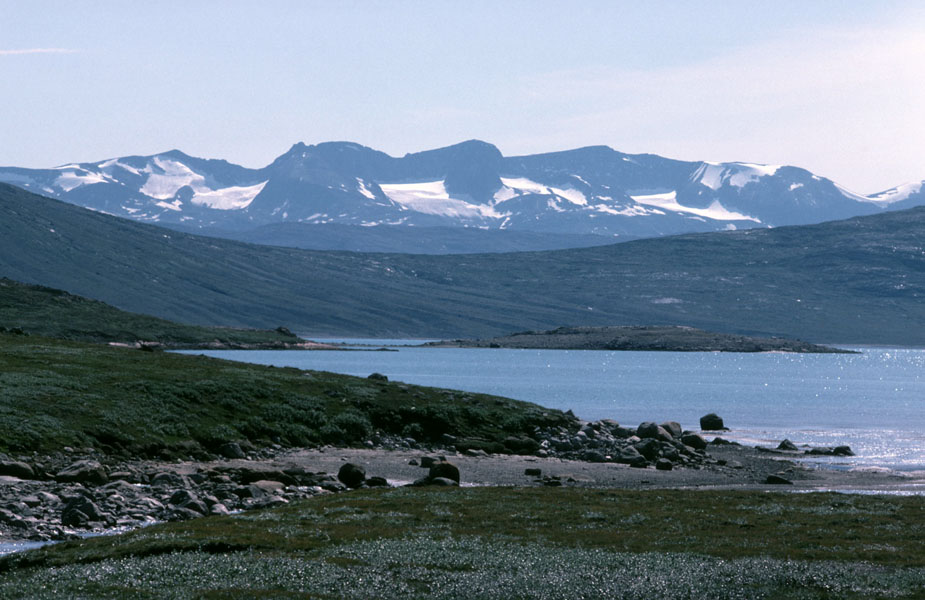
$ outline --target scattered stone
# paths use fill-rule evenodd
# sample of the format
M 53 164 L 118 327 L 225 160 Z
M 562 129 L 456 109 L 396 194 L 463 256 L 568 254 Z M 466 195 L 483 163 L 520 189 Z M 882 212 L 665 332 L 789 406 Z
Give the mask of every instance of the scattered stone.
M 339 468 L 337 479 L 349 488 L 357 488 L 363 485 L 366 478 L 365 469 L 361 466 L 351 463 L 346 463 Z
M 727 430 L 721 417 L 714 413 L 710 413 L 700 418 L 700 428 L 704 431 Z

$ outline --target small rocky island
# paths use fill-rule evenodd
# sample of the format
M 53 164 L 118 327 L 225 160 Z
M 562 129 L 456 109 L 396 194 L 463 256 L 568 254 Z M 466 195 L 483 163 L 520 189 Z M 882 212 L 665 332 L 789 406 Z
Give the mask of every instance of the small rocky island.
M 609 326 L 599 327 L 583 326 L 579 327 L 565 327 L 544 331 L 527 331 L 499 337 L 483 339 L 460 339 L 426 343 L 430 347 L 588 350 L 635 351 L 735 352 L 849 353 L 853 351 L 824 346 L 791 339 L 774 337 L 768 338 L 710 332 L 686 326 Z

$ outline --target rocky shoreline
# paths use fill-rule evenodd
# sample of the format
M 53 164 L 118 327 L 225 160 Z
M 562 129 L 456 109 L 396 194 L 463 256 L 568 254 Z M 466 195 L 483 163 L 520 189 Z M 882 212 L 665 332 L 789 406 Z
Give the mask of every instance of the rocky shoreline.
M 647 422 L 630 429 L 610 420 L 583 422 L 576 433 L 563 428 L 536 432 L 536 438 L 522 438 L 520 454 L 490 454 L 478 449 L 457 449 L 449 435 L 438 446 L 423 446 L 409 438 L 369 440 L 364 448 L 269 449 L 245 451 L 235 443 L 221 448 L 225 458 L 208 461 L 115 460 L 91 449 L 65 451 L 45 456 L 0 456 L 0 540 L 60 541 L 115 528 L 130 529 L 161 521 L 174 521 L 277 506 L 295 500 L 362 487 L 409 485 L 459 485 L 580 486 L 630 488 L 776 487 L 824 489 L 902 486 L 909 479 L 882 473 L 860 473 L 817 470 L 793 460 L 807 454 L 847 455 L 849 448 L 799 449 L 785 441 L 777 448 L 749 448 L 717 437 L 708 443 L 703 432 L 685 431 L 675 422 Z M 704 430 L 722 430 L 722 421 L 710 414 L 700 422 Z

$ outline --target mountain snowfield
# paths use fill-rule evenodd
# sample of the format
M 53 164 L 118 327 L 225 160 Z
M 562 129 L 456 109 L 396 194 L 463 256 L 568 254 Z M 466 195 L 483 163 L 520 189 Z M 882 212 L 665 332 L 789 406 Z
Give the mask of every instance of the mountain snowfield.
M 474 228 L 555 234 L 593 234 L 610 238 L 637 238 L 679 233 L 814 223 L 925 204 L 922 182 L 905 184 L 867 197 L 852 192 L 831 181 L 796 167 L 745 163 L 684 162 L 653 155 L 629 155 L 601 146 L 527 156 L 504 157 L 493 145 L 471 140 L 457 145 L 396 158 L 357 144 L 338 141 L 309 146 L 299 143 L 263 169 L 250 169 L 219 160 L 196 159 L 176 150 L 152 156 L 132 156 L 44 169 L 0 168 L 0 181 L 81 206 L 130 219 L 193 230 L 248 231 L 258 227 L 282 223 Z

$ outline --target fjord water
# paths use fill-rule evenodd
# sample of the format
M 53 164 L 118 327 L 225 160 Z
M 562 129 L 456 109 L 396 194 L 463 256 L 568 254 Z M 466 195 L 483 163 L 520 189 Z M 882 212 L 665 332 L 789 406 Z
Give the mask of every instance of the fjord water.
M 572 412 L 586 420 L 610 418 L 630 427 L 647 420 L 677 420 L 685 429 L 699 429 L 699 417 L 711 411 L 721 415 L 731 430 L 720 435 L 754 445 L 775 445 L 785 437 L 798 445 L 829 446 L 847 444 L 859 455 L 854 458 L 814 458 L 835 467 L 871 466 L 906 471 L 925 471 L 925 350 L 862 348 L 862 354 L 708 353 L 477 349 L 431 349 L 402 346 L 394 352 L 356 351 L 207 351 L 207 355 L 235 360 L 365 376 L 377 371 L 396 381 L 506 396 Z

